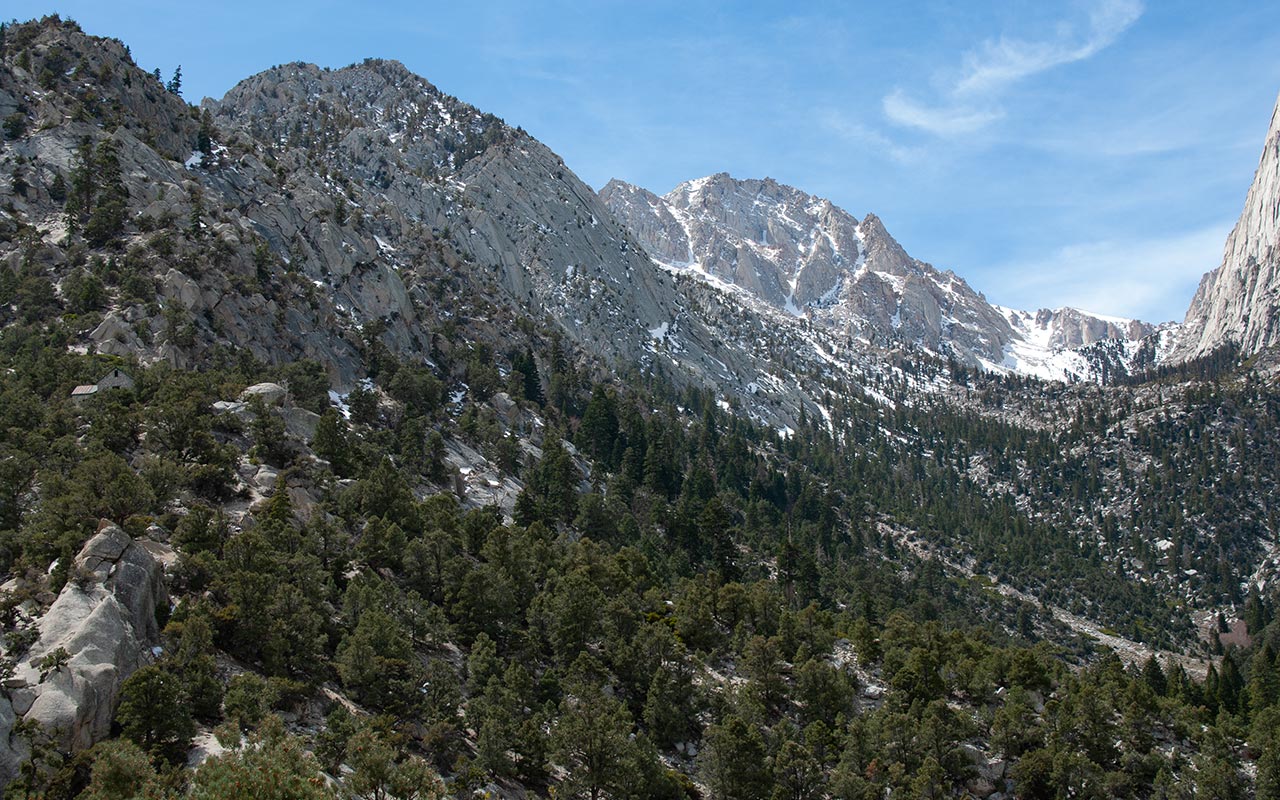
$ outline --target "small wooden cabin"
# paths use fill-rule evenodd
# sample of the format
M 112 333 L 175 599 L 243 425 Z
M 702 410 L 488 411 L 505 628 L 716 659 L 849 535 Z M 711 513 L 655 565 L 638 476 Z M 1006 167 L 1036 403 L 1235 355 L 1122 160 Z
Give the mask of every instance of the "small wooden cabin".
M 78 403 L 96 395 L 100 392 L 114 389 L 133 390 L 135 383 L 131 376 L 119 368 L 114 368 L 95 384 L 78 385 L 71 391 L 71 399 Z

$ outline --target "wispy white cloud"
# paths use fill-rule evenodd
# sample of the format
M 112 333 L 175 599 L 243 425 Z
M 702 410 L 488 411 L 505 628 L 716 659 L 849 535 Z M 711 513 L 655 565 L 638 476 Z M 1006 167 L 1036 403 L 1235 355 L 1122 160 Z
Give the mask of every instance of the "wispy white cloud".
M 1090 10 L 1087 32 L 1081 41 L 1076 41 L 1076 33 L 1069 27 L 1061 26 L 1059 38 L 1047 41 L 1028 41 L 1005 37 L 985 43 L 979 51 L 966 55 L 964 73 L 955 84 L 954 93 L 959 96 L 974 95 L 982 96 L 997 91 L 1014 82 L 1054 67 L 1087 59 L 1110 45 L 1141 16 L 1144 7 L 1139 0 L 1106 0 Z
M 1041 259 L 1013 262 L 987 272 L 984 283 L 1001 285 L 987 294 L 999 297 L 1000 303 L 1027 308 L 1067 305 L 1096 312 L 1160 322 L 1170 308 L 1186 309 L 1202 275 L 1220 264 L 1225 240 L 1235 222 L 1224 221 L 1172 236 L 1077 243 L 1063 246 Z
M 905 164 L 914 163 L 927 153 L 925 149 L 900 144 L 877 130 L 851 118 L 842 112 L 831 109 L 819 111 L 818 118 L 821 124 L 847 142 L 887 155 L 895 161 Z
M 963 105 L 931 106 L 917 102 L 900 90 L 895 90 L 883 99 L 883 108 L 889 119 L 901 125 L 918 128 L 940 136 L 950 136 L 971 133 L 981 129 L 1003 116 L 1003 111 L 999 109 L 981 109 Z
M 896 124 L 943 136 L 976 132 L 1005 115 L 998 101 L 1002 92 L 1015 83 L 1055 67 L 1088 59 L 1112 44 L 1141 17 L 1144 9 L 1141 0 L 1098 0 L 1088 13 L 1086 25 L 1059 24 L 1054 37 L 1042 41 L 1005 37 L 989 41 L 964 56 L 962 66 L 955 75 L 945 78 L 937 102 L 929 103 L 911 98 L 900 88 L 884 96 L 882 104 L 885 115 Z

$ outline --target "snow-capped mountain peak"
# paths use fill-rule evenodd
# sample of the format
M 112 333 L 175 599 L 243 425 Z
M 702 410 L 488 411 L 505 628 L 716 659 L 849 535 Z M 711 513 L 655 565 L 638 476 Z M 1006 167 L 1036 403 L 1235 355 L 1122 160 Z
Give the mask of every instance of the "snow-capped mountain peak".
M 1026 312 L 994 306 L 958 276 L 911 257 L 888 231 L 880 218 L 870 213 L 860 220 L 831 202 L 768 178 L 741 180 L 720 173 L 684 182 L 663 196 L 615 179 L 600 190 L 601 199 L 655 261 L 672 271 L 689 271 L 713 283 L 741 288 L 771 307 L 822 325 L 850 341 L 859 340 L 871 346 L 895 343 L 921 347 L 969 365 L 1054 379 L 1098 378 L 1097 357 L 1075 351 L 1105 340 L 1121 341 L 1128 349 L 1109 358 L 1119 369 L 1153 328 L 1145 323 L 1063 308 Z

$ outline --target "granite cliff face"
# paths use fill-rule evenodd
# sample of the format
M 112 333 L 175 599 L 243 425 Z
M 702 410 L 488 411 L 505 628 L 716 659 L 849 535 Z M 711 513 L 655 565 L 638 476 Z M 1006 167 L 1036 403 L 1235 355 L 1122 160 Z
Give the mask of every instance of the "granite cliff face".
M 595 196 L 550 150 L 526 134 L 443 93 L 396 62 L 369 61 L 333 72 L 302 63 L 278 67 L 241 82 L 219 102 L 208 104 L 221 129 L 250 137 L 256 151 L 278 163 L 285 158 L 290 182 L 300 181 L 322 218 L 317 225 L 297 203 L 298 189 L 285 198 L 258 183 L 231 187 L 257 227 L 264 231 L 276 250 L 291 254 L 290 266 L 333 288 L 341 304 L 364 317 L 388 318 L 388 329 L 398 347 L 410 349 L 424 286 L 413 271 L 423 261 L 443 261 L 451 270 L 471 273 L 493 283 L 510 299 L 558 319 L 569 334 L 600 354 L 639 360 L 645 332 L 667 318 L 674 299 L 668 280 L 654 270 L 605 211 Z M 309 174 L 307 160 L 324 164 L 317 174 Z
M 920 346 L 971 365 L 1022 372 L 1048 378 L 1098 378 L 1089 359 L 1070 352 L 1108 338 L 1134 343 L 1154 330 L 1146 323 L 1100 317 L 1070 308 L 1029 313 L 995 307 L 954 273 L 937 269 L 908 255 L 873 213 L 860 220 L 828 201 L 770 180 L 738 180 L 722 173 L 681 184 L 663 197 L 615 179 L 600 191 L 601 198 L 655 260 L 670 270 L 701 275 L 715 283 L 739 287 L 772 307 L 816 322 L 850 340 Z
M 1258 168 L 1246 198 L 1242 214 L 1226 243 L 1222 264 L 1203 278 L 1188 310 L 1172 360 L 1181 361 L 1205 355 L 1225 345 L 1237 345 L 1243 355 L 1252 355 L 1280 343 L 1280 215 L 1280 103 L 1279 99 L 1272 115 Z
M 28 120 L 5 144 L 23 179 L 0 190 L 10 212 L 0 218 L 0 256 L 10 270 L 53 282 L 56 291 L 95 270 L 109 281 L 128 281 L 131 289 L 86 332 L 81 345 L 109 353 L 190 366 L 193 352 L 221 344 L 241 345 L 263 360 L 276 362 L 310 355 L 330 364 L 336 381 L 352 378 L 358 345 L 334 321 L 334 303 L 308 299 L 307 283 L 285 270 L 285 255 L 272 251 L 247 211 L 240 188 L 263 180 L 280 187 L 273 170 L 247 151 L 233 153 L 220 141 L 203 157 L 197 151 L 203 132 L 200 116 L 152 76 L 137 68 L 121 42 L 86 36 L 75 25 L 54 20 L 9 29 L 29 55 L 24 65 L 10 62 L 0 74 L 0 111 Z M 94 262 L 82 250 L 68 258 L 65 246 L 74 215 L 67 208 L 78 175 L 91 175 L 80 203 L 87 215 L 103 205 L 93 196 L 109 190 L 123 206 Z M 300 191 L 298 214 L 318 218 L 320 209 L 305 204 L 309 197 Z M 324 338 L 311 335 L 317 329 L 334 331 Z M 15 317 L 0 309 L 0 324 Z
M 857 265 L 862 255 L 857 232 L 858 221 L 834 205 L 773 181 L 735 181 L 724 173 L 680 185 L 664 199 L 643 190 L 614 180 L 600 194 L 620 218 L 637 220 L 632 232 L 656 260 L 672 266 L 701 265 L 708 275 L 747 289 L 777 308 L 819 305 L 845 272 Z
M 1028 329 L 1044 332 L 1047 344 L 1052 348 L 1072 349 L 1086 346 L 1107 339 L 1116 339 L 1124 341 L 1139 340 L 1153 333 L 1157 329 L 1152 324 L 1136 320 L 1093 315 L 1070 307 L 1055 309 L 1041 309 L 1033 314 L 1020 315 L 1025 320 L 1024 324 Z

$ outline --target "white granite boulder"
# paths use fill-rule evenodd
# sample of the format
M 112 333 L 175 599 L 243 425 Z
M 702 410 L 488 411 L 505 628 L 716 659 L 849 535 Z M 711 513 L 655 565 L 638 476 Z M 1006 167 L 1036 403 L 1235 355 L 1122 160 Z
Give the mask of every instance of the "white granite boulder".
M 20 661 L 6 698 L 0 698 L 0 784 L 8 783 L 26 753 L 20 742 L 11 742 L 10 733 L 18 716 L 38 723 L 52 735 L 59 748 L 70 752 L 84 750 L 108 735 L 123 681 L 151 658 L 151 648 L 159 639 L 156 607 L 168 602 L 161 564 L 142 546 L 114 524 L 107 523 L 84 546 L 74 561 L 72 576 L 37 625 L 40 637 Z M 65 665 L 40 678 L 40 661 L 60 648 L 69 655 Z
M 287 390 L 282 386 L 275 383 L 265 382 L 250 386 L 241 393 L 240 400 L 248 403 L 253 397 L 258 397 L 268 406 L 277 406 L 282 404 L 287 394 Z

